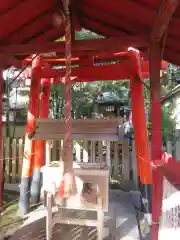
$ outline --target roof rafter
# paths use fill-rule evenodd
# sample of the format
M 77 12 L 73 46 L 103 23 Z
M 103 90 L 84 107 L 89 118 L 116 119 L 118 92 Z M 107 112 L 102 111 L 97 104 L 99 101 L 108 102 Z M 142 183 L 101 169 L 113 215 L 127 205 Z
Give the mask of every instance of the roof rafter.
M 17 6 L 21 3 L 21 0 L 8 0 L 4 1 L 0 1 L 0 14 L 4 14 L 5 13 L 11 9 L 15 8 Z
M 44 29 L 44 32 L 47 26 L 51 26 L 52 28 L 52 21 L 51 23 L 53 13 L 55 9 L 54 7 L 50 9 L 49 9 L 41 14 L 36 16 L 30 21 L 27 22 L 17 29 L 16 29 L 7 36 L 3 38 L 2 38 L 0 42 L 5 44 L 16 43 L 20 43 L 29 38 L 40 30 Z
M 18 6 L 14 8 L 14 10 L 9 11 L 5 14 L 0 17 L 0 24 L 2 27 L 5 23 L 6 25 L 6 27 L 2 28 L 1 27 L 0 36 L 1 39 L 7 36 L 19 28 L 24 24 L 32 20 L 34 17 L 39 15 L 46 11 L 50 8 L 52 8 L 52 2 L 48 0 L 44 0 L 43 3 L 39 0 L 24 0 L 26 1 L 21 1 L 21 2 Z M 12 18 L 13 20 L 13 25 L 12 22 Z M 24 10 L 27 9 L 27 11 Z
M 154 42 L 160 42 L 162 39 L 165 33 L 168 28 L 170 21 L 179 3 L 179 0 L 162 0 L 161 3 L 158 13 L 155 20 L 154 25 L 151 36 L 151 41 Z
M 33 44 L 31 45 L 35 44 L 39 45 L 43 43 L 44 44 L 49 43 L 63 36 L 64 36 L 64 28 L 61 28 L 59 29 L 55 27 L 53 27 L 43 32 L 42 31 L 31 39 L 28 44 Z
M 101 11 L 101 9 L 95 8 L 90 8 L 85 4 L 81 7 L 81 11 L 79 11 L 79 15 L 83 18 L 84 17 L 92 21 L 101 23 L 103 18 L 103 23 L 112 28 L 115 26 L 116 26 L 116 30 L 119 29 L 124 29 L 124 30 L 129 32 L 132 34 L 136 33 L 137 34 L 141 34 L 143 31 L 144 29 L 144 32 L 147 32 L 147 26 L 143 25 L 143 23 L 139 24 L 138 24 L 135 22 L 133 22 L 126 18 L 122 15 L 116 16 L 118 15 L 109 15 L 107 11 L 106 11 L 101 12 Z M 93 15 L 94 13 L 97 13 L 94 18 Z M 99 16 L 98 12 L 100 12 L 102 13 Z M 133 30 L 132 27 L 132 23 L 133 25 Z
M 21 61 L 16 58 L 13 56 L 8 56 L 0 55 L 0 64 L 2 68 L 7 68 L 9 66 L 14 66 L 18 68 L 21 68 L 22 66 Z
M 178 50 L 178 53 L 177 51 L 173 49 L 168 47 L 169 48 L 165 48 L 164 55 L 164 59 L 173 64 L 179 65 L 180 67 L 180 57 L 179 59 L 180 54 Z
M 121 0 L 120 6 L 118 0 L 112 2 L 116 4 L 113 4 L 108 1 L 103 1 L 103 11 L 105 11 L 111 13 L 113 16 L 113 13 L 117 13 L 118 12 L 118 15 L 124 16 L 128 19 L 130 19 L 134 22 L 138 23 L 142 23 L 142 13 L 146 13 L 146 17 L 143 18 L 143 24 L 146 26 L 151 26 L 151 23 L 153 19 L 152 13 L 155 11 L 150 8 L 145 7 L 143 4 L 140 4 L 136 2 L 138 1 L 128 0 Z M 91 8 L 98 9 L 96 8 L 102 9 L 102 1 L 90 1 L 78 0 L 79 7 L 80 6 L 85 6 L 85 4 Z
M 127 35 L 131 33 L 132 32 L 128 32 L 128 30 L 118 26 L 114 26 L 109 23 L 105 23 L 102 21 L 96 20 L 98 19 L 94 19 L 91 17 L 87 16 L 87 14 L 81 13 L 81 15 L 79 15 L 80 20 L 82 24 L 85 28 L 97 33 L 98 34 L 108 37 L 116 37 L 121 36 L 124 32 L 124 35 Z
M 78 52 L 83 51 L 92 52 L 100 51 L 98 52 L 105 51 L 116 51 L 118 52 L 123 51 L 128 47 L 132 46 L 137 48 L 142 47 L 147 48 L 148 46 L 148 36 L 143 34 L 144 35 L 130 36 L 126 36 L 122 35 L 122 37 L 114 38 L 107 38 L 91 40 L 82 40 L 76 41 L 73 43 L 72 52 L 76 52 L 78 56 Z M 13 55 L 29 55 L 35 53 L 42 53 L 55 51 L 56 52 L 60 52 L 64 53 L 64 51 L 65 47 L 64 42 L 56 42 L 52 43 L 48 42 L 44 42 L 42 45 L 42 42 L 31 42 L 33 43 L 23 44 L 18 44 L 6 46 L 0 46 L 0 53 L 2 54 Z

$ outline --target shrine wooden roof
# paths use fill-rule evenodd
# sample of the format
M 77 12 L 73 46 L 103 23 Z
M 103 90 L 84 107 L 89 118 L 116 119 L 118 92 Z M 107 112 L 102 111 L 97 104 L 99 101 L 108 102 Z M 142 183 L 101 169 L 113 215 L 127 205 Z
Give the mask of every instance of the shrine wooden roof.
M 161 41 L 164 49 L 163 54 L 163 59 L 175 64 L 180 65 L 180 9 L 179 0 L 113 0 L 109 1 L 99 0 L 72 0 L 71 10 L 76 28 L 80 27 L 85 28 L 102 35 L 106 37 L 118 37 L 120 45 L 126 46 L 131 45 L 145 52 L 147 52 L 152 41 Z M 8 52 L 7 46 L 11 50 L 13 44 L 15 52 L 15 45 L 24 44 L 22 45 L 32 44 L 31 48 L 54 40 L 64 35 L 64 28 L 63 24 L 59 27 L 55 26 L 53 19 L 54 14 L 63 9 L 61 0 L 0 0 L 0 64 L 5 62 L 10 64 L 18 59 L 11 55 L 6 60 L 5 56 Z M 118 42 L 113 43 L 113 41 L 108 45 L 108 49 L 118 46 Z

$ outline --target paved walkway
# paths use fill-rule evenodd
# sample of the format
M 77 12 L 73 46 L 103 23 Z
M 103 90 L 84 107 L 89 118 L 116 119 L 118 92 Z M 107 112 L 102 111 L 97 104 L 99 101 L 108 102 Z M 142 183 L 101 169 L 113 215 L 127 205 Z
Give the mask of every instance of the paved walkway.
M 109 210 L 105 217 L 104 240 L 138 240 L 139 238 L 138 229 L 137 227 L 135 213 L 131 201 L 131 194 L 122 192 L 114 193 L 116 192 L 111 192 L 109 200 L 110 204 L 109 205 Z M 10 239 L 13 240 L 26 240 L 45 239 L 45 220 L 44 215 L 45 211 L 42 207 L 35 211 L 31 213 L 29 218 L 23 225 Z M 53 231 L 53 240 L 58 240 L 62 239 L 65 240 L 96 240 L 96 229 L 91 227 L 87 227 L 62 225 L 56 225 Z

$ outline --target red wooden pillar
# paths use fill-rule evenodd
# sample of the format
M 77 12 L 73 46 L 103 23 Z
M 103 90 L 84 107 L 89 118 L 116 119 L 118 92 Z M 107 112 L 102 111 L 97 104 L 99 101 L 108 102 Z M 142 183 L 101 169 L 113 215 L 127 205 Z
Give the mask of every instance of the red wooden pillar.
M 3 107 L 2 102 L 3 104 L 3 81 L 4 83 L 3 78 L 3 71 L 4 70 L 0 69 L 0 211 L 1 211 L 3 204 L 3 163 L 2 146 L 2 126 L 3 128 L 2 121 Z
M 161 87 L 160 83 L 161 51 L 160 44 L 156 43 L 151 46 L 150 51 L 150 72 L 151 90 L 150 94 L 151 102 L 151 133 L 152 131 L 151 143 L 152 161 L 153 165 L 159 164 L 158 163 L 161 158 L 162 152 L 162 123 L 161 100 Z M 157 240 L 158 238 L 159 217 L 161 209 L 162 197 L 162 176 L 158 168 L 154 167 L 153 166 L 152 173 L 153 178 L 152 195 L 152 238 L 153 240 Z
M 144 212 L 147 219 L 152 215 L 149 215 L 151 208 L 151 190 L 152 178 L 150 158 L 150 149 L 148 135 L 146 115 L 145 109 L 144 98 L 144 89 L 142 73 L 142 64 L 140 56 L 138 51 L 132 50 L 128 50 L 131 55 L 132 64 L 132 68 L 133 72 L 130 80 L 131 86 L 131 97 L 132 117 L 134 129 L 134 133 L 136 152 L 136 156 L 138 168 L 139 178 L 139 188 L 143 199 L 145 199 L 147 203 L 144 204 L 141 200 L 141 210 Z M 148 209 L 148 214 L 147 212 Z
M 134 129 L 134 133 L 136 150 L 136 155 L 140 179 L 142 184 L 151 184 L 152 182 L 151 170 L 150 157 L 150 153 L 148 136 L 147 125 L 144 100 L 143 86 L 142 77 L 141 62 L 139 54 L 136 50 L 131 50 L 130 48 L 129 52 L 132 62 L 132 74 L 130 79 L 131 87 L 131 97 L 132 117 Z
M 45 163 L 45 141 L 43 140 L 37 140 L 36 143 L 36 153 L 35 158 L 33 171 L 33 175 L 31 189 L 31 200 L 32 204 L 34 204 L 38 203 L 40 199 L 41 181 L 41 168 Z M 50 79 L 42 79 L 41 82 L 41 95 L 40 108 L 39 117 L 42 118 L 48 118 L 49 108 L 50 89 L 51 85 L 50 83 Z
M 38 56 L 33 60 L 32 65 L 32 72 L 31 81 L 30 94 L 30 98 L 28 108 L 27 122 L 26 129 L 25 141 L 24 152 L 23 162 L 22 173 L 20 189 L 20 196 L 19 209 L 22 214 L 26 214 L 28 212 L 30 205 L 30 189 L 32 174 L 32 168 L 34 163 L 35 153 L 35 140 L 29 139 L 29 135 L 33 132 L 34 132 L 36 125 L 36 117 L 38 116 L 38 112 L 39 96 L 40 92 L 41 70 L 41 64 L 40 57 Z

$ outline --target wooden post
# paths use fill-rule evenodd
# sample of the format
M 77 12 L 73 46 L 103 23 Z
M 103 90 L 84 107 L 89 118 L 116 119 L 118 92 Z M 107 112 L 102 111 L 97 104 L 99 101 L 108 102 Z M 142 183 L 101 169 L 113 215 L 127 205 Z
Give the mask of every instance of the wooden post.
M 38 203 L 40 199 L 41 183 L 41 168 L 45 163 L 45 141 L 43 140 L 37 140 L 36 143 L 36 154 L 34 162 L 33 174 L 31 188 L 31 200 L 32 204 L 34 204 Z M 49 108 L 50 89 L 51 85 L 50 84 L 50 79 L 42 79 L 41 82 L 42 91 L 41 94 L 40 108 L 39 117 L 42 118 L 48 118 Z
M 172 141 L 167 141 L 166 145 L 166 149 L 167 153 L 172 155 L 172 151 L 173 153 L 172 148 Z
M 137 162 L 136 157 L 135 142 L 136 141 L 132 141 L 132 163 L 133 175 L 132 173 L 133 177 L 133 182 L 135 185 L 137 189 L 139 184 L 138 173 Z
M 16 178 L 17 178 L 16 174 L 17 164 L 16 166 L 17 160 L 17 155 L 16 157 L 17 147 L 17 139 L 15 138 L 13 139 L 12 140 L 11 147 L 12 151 L 11 149 L 12 153 L 12 183 L 16 183 Z
M 110 170 L 110 174 L 111 172 L 111 152 L 110 141 L 106 141 L 106 163 Z
M 75 144 L 76 158 L 76 162 L 81 162 L 81 146 L 79 141 L 76 141 Z
M 4 153 L 6 161 L 5 162 L 5 182 L 8 183 L 10 182 L 10 138 L 6 138 L 5 141 L 5 155 Z
M 151 46 L 150 51 L 150 70 L 151 90 L 150 94 L 151 102 L 151 130 L 152 134 L 151 141 L 152 161 L 154 165 L 158 164 L 161 158 L 162 150 L 162 123 L 161 100 L 161 95 L 160 74 L 161 52 L 161 48 L 159 43 L 155 43 Z M 152 172 L 153 181 L 152 192 L 152 238 L 153 240 L 157 240 L 158 238 L 158 232 L 159 220 L 162 198 L 162 176 L 158 170 L 158 167 L 153 167 Z
M 175 135 L 176 135 L 175 148 L 175 155 L 176 161 L 180 161 L 180 133 L 179 129 L 177 129 Z
M 21 176 L 22 170 L 23 156 L 24 144 L 24 140 L 21 138 L 20 137 L 18 144 L 18 154 L 19 158 L 18 165 L 18 176 Z
M 96 160 L 96 142 L 95 141 L 91 141 L 90 146 L 90 162 L 95 162 Z
M 45 149 L 45 165 L 49 165 L 51 161 L 51 141 L 50 140 L 46 140 Z
M 103 198 L 99 197 L 98 200 L 98 206 L 97 217 L 98 221 L 97 228 L 97 234 L 98 232 L 97 240 L 102 240 L 103 238 L 103 232 L 104 222 L 104 218 L 103 203 Z
M 30 139 L 29 136 L 31 134 L 35 131 L 36 125 L 36 118 L 38 115 L 39 94 L 40 92 L 41 70 L 41 63 L 40 58 L 38 55 L 32 62 L 32 76 L 31 80 L 30 97 L 28 108 L 27 122 L 26 129 L 25 141 L 24 152 L 23 162 L 22 173 L 20 189 L 20 195 L 19 210 L 21 214 L 27 214 L 30 206 L 30 188 L 32 173 L 32 169 L 34 161 L 35 153 L 35 140 Z
M 130 178 L 130 164 L 129 160 L 130 162 L 129 155 L 129 147 L 128 140 L 126 139 L 124 141 L 123 139 L 122 149 L 123 161 L 122 161 L 123 163 L 122 170 L 123 168 L 122 172 L 123 171 L 124 180 L 128 180 L 129 182 Z
M 84 163 L 88 163 L 88 141 L 85 140 L 83 143 L 83 161 Z
M 52 194 L 48 192 L 46 194 L 46 240 L 51 240 L 52 238 Z
M 3 100 L 3 71 L 4 70 L 0 69 L 0 211 L 1 211 L 3 203 L 3 163 L 2 146 L 2 118 L 3 111 L 2 107 L 3 108 L 2 104 Z
M 98 141 L 98 159 L 99 163 L 102 163 L 103 161 L 103 148 L 102 141 Z
M 118 143 L 116 140 L 114 143 L 114 175 L 113 173 L 114 176 L 113 177 L 117 180 L 119 180 L 119 156 L 118 152 L 119 154 L 118 149 Z

